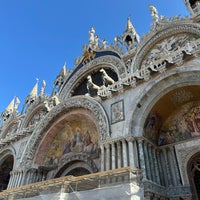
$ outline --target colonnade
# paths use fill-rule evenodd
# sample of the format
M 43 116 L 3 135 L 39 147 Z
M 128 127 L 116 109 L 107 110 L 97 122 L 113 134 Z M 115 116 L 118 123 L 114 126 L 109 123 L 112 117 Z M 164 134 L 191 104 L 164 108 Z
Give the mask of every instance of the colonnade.
M 160 185 L 167 186 L 174 186 L 181 185 L 181 179 L 177 161 L 175 151 L 173 146 L 161 147 L 159 148 L 145 140 L 139 140 L 137 141 L 138 145 L 138 151 L 141 152 L 139 157 L 140 163 L 140 167 L 145 169 L 145 172 L 144 177 L 147 179 Z M 144 157 L 144 162 L 143 160 Z
M 138 168 L 137 149 L 136 142 L 132 137 L 128 137 L 126 138 L 122 138 L 117 140 L 113 140 L 105 141 L 102 143 L 101 144 L 101 171 L 103 171 L 120 168 L 124 167 L 131 166 L 134 168 Z
M 181 179 L 175 152 L 173 146 L 162 147 L 158 147 L 143 138 L 138 138 L 128 137 L 126 138 L 120 138 L 122 139 L 104 141 L 101 145 L 101 171 L 105 171 L 107 170 L 130 166 L 134 168 L 139 168 L 144 170 L 143 174 L 143 178 L 151 181 L 163 186 L 174 186 L 181 185 Z
M 37 169 L 33 168 L 32 168 L 28 170 L 14 170 L 10 172 L 10 176 L 9 183 L 7 187 L 7 189 L 9 189 L 19 187 L 23 185 L 29 184 L 41 181 L 45 179 L 45 174 L 41 171 Z
M 151 181 L 163 186 L 172 186 L 181 185 L 181 179 L 177 161 L 175 152 L 173 146 L 158 147 L 143 138 L 134 138 L 128 135 L 128 137 L 115 140 L 108 140 L 104 141 L 100 144 L 101 152 L 101 171 L 105 171 L 130 166 L 134 169 L 139 168 L 144 170 L 143 174 L 143 178 Z M 45 180 L 45 176 L 47 172 L 45 173 L 41 170 L 34 168 L 27 170 L 14 170 L 10 172 L 10 178 L 9 183 L 7 189 L 9 189 L 36 182 L 40 181 Z

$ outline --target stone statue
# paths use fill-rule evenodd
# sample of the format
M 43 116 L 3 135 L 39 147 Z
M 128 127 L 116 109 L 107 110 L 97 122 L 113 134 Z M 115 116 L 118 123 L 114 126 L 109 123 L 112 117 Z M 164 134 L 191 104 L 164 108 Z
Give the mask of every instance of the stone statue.
M 42 87 L 40 93 L 41 96 L 44 95 L 45 87 L 46 89 L 46 83 L 44 79 L 42 82 Z
M 59 99 L 57 95 L 55 95 L 51 97 L 52 103 L 53 101 L 53 106 L 55 106 L 59 104 L 60 103 Z
M 94 44 L 94 35 L 95 31 L 93 27 L 92 26 L 89 32 L 89 44 Z
M 102 77 L 104 86 L 106 86 L 111 85 L 115 83 L 115 81 L 109 76 L 108 75 L 104 69 L 102 69 L 104 68 L 100 69 L 101 74 L 102 72 Z
M 102 48 L 104 49 L 108 46 L 106 44 L 107 42 L 104 38 L 102 41 Z
M 99 47 L 99 36 L 97 36 L 99 35 L 95 36 L 94 41 L 94 47 L 95 49 Z
M 99 86 L 94 83 L 93 83 L 91 75 L 88 75 L 87 78 L 87 88 L 88 92 L 91 96 L 95 96 L 100 88 Z
M 154 22 L 155 23 L 157 23 L 159 19 L 158 15 L 158 11 L 157 10 L 154 6 L 150 5 L 149 6 L 149 10 L 151 11 L 151 15 Z
M 49 104 L 47 100 L 45 101 L 44 102 L 45 111 L 48 112 L 52 109 L 49 107 Z

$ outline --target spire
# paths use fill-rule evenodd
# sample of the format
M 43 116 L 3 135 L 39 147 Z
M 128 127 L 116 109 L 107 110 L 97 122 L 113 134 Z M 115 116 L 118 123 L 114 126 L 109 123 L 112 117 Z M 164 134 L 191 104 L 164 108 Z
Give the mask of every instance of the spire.
M 130 32 L 131 31 L 135 32 L 135 28 L 134 28 L 132 23 L 130 19 L 130 15 L 127 20 L 126 31 L 126 32 Z
M 38 92 L 38 83 L 39 79 L 36 79 L 36 83 L 33 88 L 31 92 L 29 93 L 29 97 L 36 97 Z
M 127 19 L 126 29 L 123 35 L 122 34 L 122 39 L 124 43 L 126 43 L 129 49 L 131 49 L 135 47 L 140 41 L 139 35 L 137 33 L 130 19 L 130 15 Z
M 65 62 L 62 69 L 61 70 L 59 75 L 65 77 L 67 73 L 66 70 L 66 62 Z
M 14 106 L 15 96 L 5 110 L 6 111 L 11 112 L 11 114 L 14 110 Z
M 25 101 L 25 104 L 30 104 L 36 99 L 38 92 L 38 83 L 39 79 L 36 78 L 36 83 L 31 91 L 27 97 Z

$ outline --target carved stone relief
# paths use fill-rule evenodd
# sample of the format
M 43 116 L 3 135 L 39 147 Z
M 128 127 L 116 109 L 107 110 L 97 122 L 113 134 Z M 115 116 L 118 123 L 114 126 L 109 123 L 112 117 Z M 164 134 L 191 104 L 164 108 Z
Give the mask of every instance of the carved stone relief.
M 98 58 L 97 58 L 86 64 L 75 73 L 64 85 L 60 94 L 62 98 L 66 98 L 70 96 L 70 94 L 73 89 L 77 84 L 81 77 L 85 74 L 87 74 L 87 72 L 92 70 L 93 71 L 99 68 L 100 69 L 103 67 L 101 66 L 105 66 L 112 69 L 117 73 L 118 77 L 122 78 L 126 76 L 127 72 L 125 64 L 118 58 L 117 58 L 113 56 L 103 56 Z
M 140 48 L 135 56 L 135 58 L 132 63 L 132 67 L 131 68 L 132 72 L 139 68 L 142 68 L 142 66 L 149 65 L 151 61 L 151 60 L 155 62 L 154 58 L 158 59 L 159 55 L 157 58 L 156 56 L 158 52 L 161 52 L 162 56 L 165 55 L 169 54 L 171 50 L 175 49 L 175 45 L 177 47 L 187 43 L 188 41 L 184 39 L 184 37 L 188 37 L 189 41 L 193 41 L 195 38 L 199 38 L 200 34 L 200 32 L 198 26 L 190 23 L 188 21 L 184 23 L 180 25 L 181 24 L 176 24 L 176 22 L 169 24 L 168 25 L 168 29 L 164 28 L 158 31 L 153 31 L 148 35 L 146 37 L 142 42 Z M 169 40 L 171 42 L 165 42 Z M 173 43 L 173 39 L 175 43 L 174 45 Z M 165 49 L 163 47 L 166 45 Z M 168 49 L 168 51 L 165 50 Z

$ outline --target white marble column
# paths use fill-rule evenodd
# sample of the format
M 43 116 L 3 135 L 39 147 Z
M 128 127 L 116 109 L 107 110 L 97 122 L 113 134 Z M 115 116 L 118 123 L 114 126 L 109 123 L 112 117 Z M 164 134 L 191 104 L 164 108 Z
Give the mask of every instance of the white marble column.
M 7 189 L 10 189 L 12 185 L 13 179 L 13 172 L 11 170 L 10 174 L 9 185 L 8 183 Z
M 13 188 L 14 186 L 15 180 L 16 176 L 15 178 L 15 173 L 16 172 L 12 171 L 12 178 L 11 187 L 9 188 Z
M 120 168 L 122 167 L 122 153 L 121 142 L 119 141 L 117 141 L 117 167 Z
M 12 188 L 15 188 L 16 187 L 17 177 L 17 171 L 14 171 L 14 179 L 13 183 Z
M 110 145 L 108 142 L 106 145 L 106 170 L 110 170 Z
M 131 138 L 130 138 L 126 141 L 128 141 L 128 145 L 129 157 L 129 165 L 135 169 L 136 168 L 135 163 L 135 157 L 134 152 L 135 154 L 134 149 L 133 141 L 135 141 Z
M 127 167 L 128 165 L 128 159 L 127 148 L 127 144 L 125 139 L 122 140 L 122 145 L 123 159 L 123 167 Z
M 139 158 L 140 168 L 144 170 L 143 173 L 143 178 L 147 179 L 146 178 L 146 173 L 145 166 L 144 153 L 143 144 L 143 140 L 141 139 L 139 139 L 137 140 L 138 144 L 138 148 Z
M 18 184 L 20 176 L 20 172 L 18 171 L 17 170 L 16 175 L 15 187 L 18 187 Z
M 104 160 L 105 162 L 104 158 L 105 160 L 104 153 L 105 153 L 104 150 L 104 145 L 103 144 L 100 146 L 101 150 L 101 171 L 105 171 L 105 166 L 104 168 L 105 165 L 105 163 Z
M 115 143 L 116 142 L 112 141 L 111 146 L 111 150 L 112 156 L 111 154 L 112 160 L 112 169 L 116 169 L 116 150 Z

